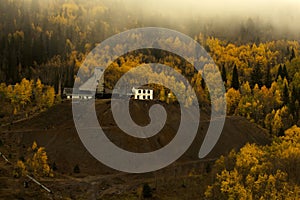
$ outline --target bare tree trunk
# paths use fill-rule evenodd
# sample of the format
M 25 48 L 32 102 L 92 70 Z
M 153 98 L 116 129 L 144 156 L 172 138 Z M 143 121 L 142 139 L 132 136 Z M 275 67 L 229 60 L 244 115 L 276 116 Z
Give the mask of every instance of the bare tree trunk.
M 58 94 L 60 97 L 61 93 L 61 76 L 59 76 L 59 78 L 58 82 L 59 80 L 58 85 Z

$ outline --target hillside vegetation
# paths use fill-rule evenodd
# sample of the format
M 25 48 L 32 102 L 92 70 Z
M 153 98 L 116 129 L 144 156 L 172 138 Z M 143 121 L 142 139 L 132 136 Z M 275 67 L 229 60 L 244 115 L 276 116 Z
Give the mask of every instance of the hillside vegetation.
M 166 12 L 143 9 L 134 3 L 122 0 L 115 1 L 107 0 L 1 0 L 0 11 L 0 150 L 0 199 L 263 199 L 300 199 L 300 181 L 300 34 L 284 25 L 280 26 L 255 16 L 238 18 L 235 23 L 214 17 L 200 18 L 198 14 L 186 18 L 179 13 L 172 17 Z M 160 63 L 171 67 L 186 78 L 188 83 L 184 84 L 162 71 L 139 71 L 138 79 L 153 81 L 159 76 L 187 97 L 183 100 L 184 106 L 188 107 L 197 99 L 201 110 L 201 118 L 197 119 L 193 116 L 189 119 L 191 123 L 199 122 L 198 134 L 188 151 L 174 163 L 164 169 L 154 172 L 136 175 L 118 172 L 97 161 L 86 149 L 81 142 L 74 125 L 71 101 L 61 99 L 63 89 L 82 82 L 92 74 L 94 69 L 100 62 L 112 64 L 105 66 L 104 81 L 104 88 L 113 90 L 118 80 L 133 68 L 152 63 Z M 151 84 L 147 85 L 154 89 L 155 101 L 138 101 L 130 100 L 130 110 L 133 120 L 139 125 L 144 126 L 151 122 L 148 113 L 151 106 L 158 103 L 166 109 L 168 116 L 165 126 L 160 133 L 146 140 L 128 136 L 115 124 L 110 105 L 110 99 L 96 99 L 96 111 L 99 122 L 109 139 L 118 146 L 127 150 L 140 153 L 154 151 L 166 145 L 174 138 L 180 123 L 180 111 L 176 95 L 162 84 Z M 125 51 L 130 44 L 124 43 L 108 45 L 84 66 L 83 63 L 93 49 L 100 43 L 111 36 L 130 29 L 150 26 L 170 28 L 183 33 L 195 39 L 212 58 L 213 63 L 203 58 L 195 58 L 194 62 L 203 64 L 203 71 L 197 71 L 193 64 L 176 54 L 164 50 L 165 45 L 172 44 L 188 54 L 193 52 L 189 45 L 177 38 L 153 38 L 159 49 L 141 49 L 129 52 L 116 58 L 112 55 Z M 223 98 L 227 100 L 226 122 L 220 138 L 215 147 L 206 158 L 199 160 L 198 153 L 209 125 L 211 109 L 220 110 Z M 217 87 L 213 92 L 216 96 L 210 95 L 205 79 L 216 80 L 215 64 L 219 69 L 226 92 L 224 96 Z M 53 190 L 52 194 L 47 193 L 32 182 L 26 187 L 28 180 L 26 175 L 32 175 Z M 127 36 L 138 41 L 144 38 L 138 34 L 131 34 Z M 78 69 L 82 69 L 82 81 L 77 77 Z M 197 98 L 192 99 L 189 93 L 194 90 Z M 127 82 L 133 84 L 138 80 L 128 78 Z M 111 52 L 106 57 L 102 56 L 104 52 Z M 213 80 L 212 86 L 219 86 Z M 287 14 L 280 13 L 282 17 Z

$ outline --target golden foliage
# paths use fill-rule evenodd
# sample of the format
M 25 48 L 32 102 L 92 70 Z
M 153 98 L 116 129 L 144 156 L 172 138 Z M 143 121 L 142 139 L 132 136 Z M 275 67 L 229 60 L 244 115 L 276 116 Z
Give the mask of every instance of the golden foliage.
M 25 164 L 21 161 L 20 160 L 18 161 L 17 162 L 16 168 L 13 170 L 13 176 L 16 178 L 18 178 L 26 174 L 27 172 Z
M 234 114 L 235 111 L 239 103 L 240 99 L 241 96 L 239 91 L 232 88 L 231 88 L 227 91 L 226 95 L 227 107 L 227 114 Z
M 37 142 L 34 142 L 31 149 L 33 150 L 29 152 L 31 155 L 26 161 L 27 168 L 28 172 L 35 174 L 33 175 L 42 176 L 48 176 L 52 177 L 53 175 L 52 171 L 48 163 L 48 157 L 47 155 L 44 147 L 38 147 L 36 143 Z
M 258 146 L 254 144 L 247 144 L 237 153 L 233 152 L 227 157 L 222 157 L 216 162 L 215 169 L 217 170 L 215 182 L 207 188 L 205 195 L 207 199 L 297 199 L 300 194 L 299 190 L 300 178 L 299 168 L 300 166 L 300 128 L 294 126 L 286 131 L 285 132 L 285 136 L 281 137 L 278 141 L 274 141 L 272 145 L 268 146 Z M 228 160 L 234 163 L 229 165 Z

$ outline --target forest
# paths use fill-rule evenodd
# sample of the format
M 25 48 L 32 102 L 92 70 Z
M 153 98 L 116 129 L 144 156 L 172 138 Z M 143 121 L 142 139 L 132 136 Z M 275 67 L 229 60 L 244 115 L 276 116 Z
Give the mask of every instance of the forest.
M 5 0 L 2 4 L 1 24 L 2 30 L 0 34 L 1 41 L 0 58 L 0 77 L 2 102 L 8 101 L 16 106 L 8 112 L 15 112 L 29 103 L 33 93 L 34 87 L 41 87 L 37 83 L 38 79 L 44 84 L 54 88 L 56 94 L 60 95 L 64 87 L 73 87 L 77 72 L 88 53 L 100 42 L 106 38 L 123 30 L 138 27 L 147 26 L 149 22 L 145 19 L 141 22 L 136 14 L 128 11 L 133 8 L 124 5 L 125 13 L 129 13 L 130 20 L 119 21 L 124 18 L 118 17 L 118 7 L 126 3 L 121 1 L 113 8 L 108 1 L 99 1 L 96 5 L 83 1 L 31 1 L 27 0 L 21 1 Z M 226 33 L 222 35 L 210 34 L 210 30 L 201 30 L 201 24 L 197 35 L 191 35 L 205 48 L 221 71 L 223 80 L 227 91 L 228 115 L 241 115 L 266 128 L 274 135 L 282 135 L 283 131 L 295 124 L 299 125 L 300 75 L 299 43 L 296 37 L 272 40 L 268 39 L 269 32 L 264 32 L 253 34 L 252 29 L 258 28 L 261 24 L 257 24 L 250 18 L 240 25 L 241 32 L 237 32 L 235 41 L 230 42 L 232 37 Z M 143 50 L 129 53 L 116 60 L 112 59 L 113 63 L 107 68 L 105 76 L 105 86 L 111 89 L 120 77 L 131 68 L 144 63 L 157 62 L 171 66 L 184 75 L 190 82 L 202 102 L 209 103 L 209 95 L 199 72 L 194 69 L 192 65 L 176 55 L 160 50 Z M 28 95 L 9 95 L 11 89 L 7 86 L 17 84 L 27 90 Z M 118 51 L 123 46 L 110 47 L 112 51 Z M 169 38 L 170 42 L 176 42 L 175 38 Z M 24 78 L 28 80 L 30 84 L 26 86 Z M 185 88 L 179 82 L 177 87 Z M 161 20 L 168 26 L 168 21 Z M 178 44 L 185 48 L 190 49 L 182 44 Z M 18 89 L 12 92 L 18 93 Z
M 255 18 L 243 18 L 237 23 L 230 25 L 232 31 L 223 31 L 225 26 L 214 20 L 201 22 L 195 18 L 178 20 L 178 24 L 171 23 L 167 16 L 156 11 L 148 15 L 142 15 L 141 11 L 131 12 L 136 9 L 122 0 L 115 2 L 104 0 L 87 1 L 79 0 L 2 0 L 0 8 L 0 117 L 10 122 L 14 120 L 14 115 L 21 114 L 23 118 L 46 109 L 61 102 L 61 94 L 64 87 L 73 87 L 77 72 L 91 50 L 108 37 L 132 28 L 154 26 L 172 28 L 188 35 L 201 44 L 219 68 L 226 91 L 227 116 L 241 116 L 267 130 L 273 141 L 271 145 L 263 146 L 248 144 L 237 152 L 233 151 L 227 156 L 221 157 L 215 164 L 212 170 L 214 176 L 213 181 L 207 188 L 205 195 L 207 199 L 299 199 L 300 174 L 297 170 L 300 166 L 300 41 L 299 33 L 286 32 L 277 28 L 267 21 L 263 22 Z M 105 71 L 105 87 L 112 89 L 120 77 L 132 68 L 146 63 L 161 63 L 172 67 L 185 76 L 195 91 L 201 107 L 208 107 L 211 101 L 217 101 L 217 99 L 211 99 L 204 80 L 194 66 L 177 55 L 157 49 L 145 50 L 146 49 L 127 53 L 119 58 L 105 58 L 113 62 Z M 165 101 L 169 89 L 159 85 L 153 85 L 160 100 Z M 166 81 L 174 81 L 174 85 L 183 92 L 188 92 L 185 85 L 164 74 Z M 109 47 L 108 51 L 118 51 L 127 46 L 118 45 Z M 154 79 L 152 72 L 141 73 L 141 78 Z M 179 42 L 178 46 L 189 52 L 188 46 Z M 188 106 L 193 100 L 186 98 L 184 103 Z M 210 64 L 203 67 L 209 72 L 204 76 L 209 76 Z M 168 38 L 168 42 L 177 43 L 176 38 Z

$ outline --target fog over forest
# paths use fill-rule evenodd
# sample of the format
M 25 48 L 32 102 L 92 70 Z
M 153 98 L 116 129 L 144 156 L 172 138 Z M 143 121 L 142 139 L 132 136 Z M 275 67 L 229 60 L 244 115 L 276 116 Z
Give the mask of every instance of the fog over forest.
M 254 199 L 299 199 L 300 193 L 300 151 L 300 0 L 100 0 L 0 0 L 0 154 L 4 159 L 0 158 L 0 199 L 108 199 L 112 200 L 169 199 L 175 200 L 190 199 Z M 107 138 L 101 141 L 124 150 L 126 154 L 119 153 L 111 162 L 99 162 L 91 155 L 84 144 L 90 140 L 95 147 L 99 132 L 96 124 L 101 126 Z M 150 160 L 148 156 L 158 152 L 172 164 L 163 169 L 143 174 L 138 171 L 134 174 L 118 172 L 121 168 L 110 169 L 116 163 L 134 164 L 134 169 L 145 167 L 149 169 L 148 161 L 155 161 L 155 167 L 164 166 L 159 163 L 160 155 Z M 144 27 L 159 27 L 172 29 L 191 37 L 204 48 L 193 47 L 193 43 L 176 35 L 160 34 L 139 33 L 128 31 L 126 37 L 118 37 L 125 31 Z M 129 133 L 138 126 L 148 129 L 161 124 L 152 137 L 141 128 L 142 138 Z M 206 141 L 218 142 L 206 158 L 199 158 L 199 154 L 206 145 Z M 116 151 L 102 150 L 110 146 L 99 144 L 99 154 L 108 155 L 113 159 Z M 30 177 L 42 182 L 50 191 L 43 191 L 37 187 Z M 139 158 L 118 160 L 121 155 L 129 155 L 132 151 Z M 160 120 L 161 107 L 165 112 L 166 120 Z M 76 130 L 88 130 L 83 138 Z M 141 154 L 145 154 L 148 159 L 139 163 Z M 181 137 L 192 138 L 188 141 L 178 139 L 176 131 Z M 202 56 L 205 50 L 214 62 Z M 149 43 L 156 48 L 141 48 Z M 177 159 L 170 161 L 173 150 Z M 122 114 L 117 120 L 114 110 Z M 174 144 L 179 148 L 166 150 Z M 159 64 L 157 68 L 151 69 L 153 63 Z M 151 109 L 158 105 L 159 113 Z M 129 106 L 129 112 L 125 115 L 125 106 Z M 221 117 L 214 117 L 213 113 L 221 113 Z M 170 70 L 166 70 L 159 65 L 168 66 Z M 198 132 L 189 131 L 185 127 L 191 128 Z M 92 82 L 93 87 L 84 87 Z M 126 172 L 135 172 L 128 167 Z M 135 124 L 128 123 L 130 117 Z M 89 114 L 88 107 L 94 110 Z M 112 36 L 117 36 L 110 40 L 106 40 Z M 184 78 L 179 79 L 177 73 Z M 216 131 L 220 130 L 220 137 Z
M 257 0 L 187 0 L 183 1 L 179 0 L 118 0 L 91 0 L 87 1 L 79 0 L 41 0 L 38 5 L 46 11 L 45 15 L 50 14 L 51 7 L 66 4 L 73 4 L 82 5 L 86 8 L 102 7 L 106 13 L 110 13 L 107 17 L 99 19 L 104 21 L 112 26 L 116 24 L 118 25 L 119 32 L 130 29 L 134 23 L 136 27 L 154 26 L 174 29 L 193 37 L 201 32 L 207 35 L 214 36 L 223 39 L 233 41 L 238 37 L 235 35 L 240 33 L 242 26 L 246 29 L 251 29 L 249 34 L 255 34 L 262 41 L 278 39 L 283 39 L 300 40 L 300 1 L 296 0 L 265 0 L 263 1 Z M 19 2 L 23 6 L 27 4 L 32 13 L 32 0 L 24 0 Z M 263 36 L 259 35 L 263 32 Z
M 140 20 L 147 19 L 151 21 L 150 25 L 157 26 L 162 19 L 167 22 L 167 26 L 173 27 L 185 32 L 189 33 L 187 29 L 190 24 L 197 25 L 207 24 L 223 28 L 227 32 L 231 31 L 227 29 L 234 29 L 250 18 L 257 22 L 271 27 L 284 37 L 285 36 L 290 36 L 299 38 L 300 34 L 300 27 L 299 23 L 300 17 L 300 2 L 296 0 L 266 0 L 262 1 L 258 0 L 225 0 L 227 1 L 219 0 L 188 0 L 184 1 L 176 0 L 175 1 L 169 0 L 156 1 L 150 0 L 141 1 L 135 0 L 130 0 L 125 2 L 128 8 L 127 12 L 138 13 L 141 18 Z M 124 1 L 112 1 L 112 4 L 117 4 Z M 199 27 L 192 27 L 195 29 L 199 29 Z

